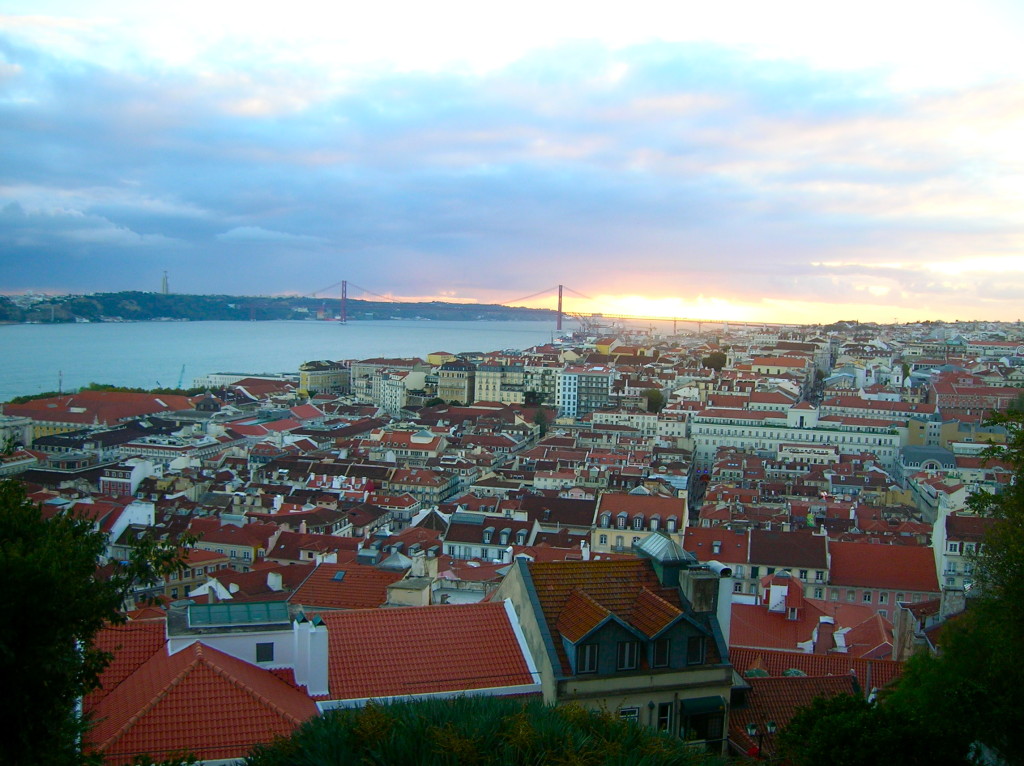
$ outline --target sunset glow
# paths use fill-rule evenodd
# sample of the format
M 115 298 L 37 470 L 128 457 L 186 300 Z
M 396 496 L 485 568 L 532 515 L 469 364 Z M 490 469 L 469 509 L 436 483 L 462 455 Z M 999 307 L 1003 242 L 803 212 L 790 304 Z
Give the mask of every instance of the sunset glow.
M 1023 58 L 1024 10 L 998 0 L 935 4 L 865 2 L 854 14 L 804 0 L 719 6 L 642 2 L 628 13 L 576 3 L 519 5 L 516 13 L 469 2 L 347 7 L 312 1 L 286 9 L 232 1 L 155 6 L 112 0 L 7 2 L 0 23 L 0 287 L 5 293 L 157 289 L 166 270 L 175 292 L 306 295 L 341 279 L 394 299 L 501 304 L 561 282 L 582 294 L 567 298 L 566 310 L 649 317 L 690 317 L 772 322 L 946 318 L 1016 319 L 1024 286 Z M 555 308 L 551 293 L 525 304 Z

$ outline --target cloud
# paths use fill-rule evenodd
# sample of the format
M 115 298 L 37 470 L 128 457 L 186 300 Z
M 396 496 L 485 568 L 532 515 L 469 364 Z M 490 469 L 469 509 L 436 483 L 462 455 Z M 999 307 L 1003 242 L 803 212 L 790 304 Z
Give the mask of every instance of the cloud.
M 307 235 L 296 235 L 278 231 L 272 231 L 256 226 L 241 226 L 217 235 L 215 239 L 225 242 L 256 242 L 279 243 L 322 243 L 324 239 Z
M 759 59 L 712 43 L 559 43 L 483 71 L 373 68 L 353 74 L 277 60 L 261 62 L 246 54 L 207 69 L 73 57 L 45 50 L 23 35 L 0 40 L 0 202 L 21 205 L 2 215 L 0 267 L 11 288 L 81 279 L 81 291 L 131 286 L 132 272 L 115 271 L 129 255 L 174 264 L 176 290 L 304 293 L 344 278 L 380 293 L 472 297 L 508 290 L 507 299 L 562 281 L 588 294 L 646 295 L 667 300 L 817 301 L 881 306 L 901 301 L 990 300 L 989 284 L 963 266 L 955 276 L 932 265 L 963 264 L 982 254 L 997 264 L 1018 252 L 1024 220 L 1010 169 L 1018 167 L 1023 88 L 1015 81 L 898 94 L 874 71 L 815 71 L 797 61 Z M 46 260 L 46 271 L 12 263 L 29 255 Z M 81 258 L 98 266 L 92 275 L 74 267 Z

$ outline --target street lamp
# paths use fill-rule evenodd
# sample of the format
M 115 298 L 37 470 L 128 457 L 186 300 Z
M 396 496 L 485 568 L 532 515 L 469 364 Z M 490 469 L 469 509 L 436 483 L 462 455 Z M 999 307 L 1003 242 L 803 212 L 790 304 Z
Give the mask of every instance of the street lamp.
M 766 735 L 774 735 L 777 730 L 777 726 L 775 722 L 770 720 L 765 722 L 763 728 L 756 722 L 751 722 L 746 725 L 746 732 L 751 739 L 757 738 L 756 752 L 751 754 L 758 758 L 763 758 L 763 740 Z

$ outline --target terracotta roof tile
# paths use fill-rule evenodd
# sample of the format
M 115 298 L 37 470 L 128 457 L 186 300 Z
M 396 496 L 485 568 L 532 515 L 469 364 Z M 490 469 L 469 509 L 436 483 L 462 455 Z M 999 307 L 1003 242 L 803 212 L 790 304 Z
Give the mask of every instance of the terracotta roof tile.
M 89 745 L 104 753 L 105 764 L 129 763 L 135 754 L 147 753 L 158 758 L 175 752 L 188 751 L 205 760 L 236 758 L 244 756 L 254 744 L 268 742 L 276 736 L 287 736 L 304 720 L 316 714 L 316 706 L 309 697 L 268 672 L 198 642 L 171 656 L 157 652 L 90 711 L 98 724 L 89 734 Z
M 732 647 L 730 651 L 730 658 L 736 671 L 741 674 L 754 667 L 759 667 L 767 671 L 770 676 L 781 676 L 785 670 L 797 669 L 809 676 L 838 676 L 855 675 L 862 689 L 869 690 L 886 686 L 902 674 L 903 662 L 854 657 L 838 653 L 820 654 L 764 649 L 755 649 Z
M 653 637 L 682 615 L 683 611 L 669 603 L 646 587 L 640 590 L 629 616 L 629 622 L 649 637 Z
M 832 585 L 936 593 L 939 589 L 934 557 L 931 547 L 915 546 L 885 545 L 849 542 L 833 542 L 829 547 L 831 562 L 830 579 Z
M 358 563 L 320 564 L 288 598 L 290 603 L 321 609 L 359 609 L 379 607 L 387 602 L 387 586 L 403 578 L 406 572 L 388 571 Z
M 100 676 L 100 686 L 86 697 L 86 706 L 95 705 L 166 644 L 165 621 L 161 619 L 107 626 L 96 635 L 93 643 L 94 647 L 112 654 L 113 658 Z
M 564 606 L 559 615 L 556 627 L 563 637 L 574 643 L 578 641 L 611 615 L 610 611 L 600 605 L 584 592 L 579 590 L 573 590 L 566 601 Z
M 767 721 L 773 722 L 781 729 L 786 726 L 797 710 L 810 704 L 814 698 L 823 696 L 827 697 L 857 693 L 852 676 L 828 676 L 824 677 L 788 677 L 748 679 L 752 688 L 747 694 L 747 706 L 740 708 L 732 708 L 729 719 L 729 739 L 741 752 L 750 753 L 758 744 L 758 737 L 751 738 L 746 732 L 747 723 L 755 723 L 763 727 Z M 775 735 L 766 735 L 761 742 L 766 758 L 775 754 Z
M 504 602 L 381 609 L 322 613 L 329 635 L 329 679 L 331 699 L 360 699 L 531 685 L 537 681 L 518 641 Z

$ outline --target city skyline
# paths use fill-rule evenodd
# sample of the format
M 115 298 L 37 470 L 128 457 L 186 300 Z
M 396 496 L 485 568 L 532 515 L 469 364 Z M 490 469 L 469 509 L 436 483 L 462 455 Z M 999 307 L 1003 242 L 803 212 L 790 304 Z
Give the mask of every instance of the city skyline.
M 574 301 L 571 311 L 789 322 L 1015 319 L 1024 287 L 1022 154 L 1015 137 L 1024 123 L 1022 66 L 1015 53 L 1024 15 L 1009 3 L 863 5 L 846 17 L 812 3 L 740 4 L 725 10 L 641 3 L 626 18 L 571 4 L 553 8 L 528 3 L 508 12 L 459 3 L 338 11 L 324 4 L 302 4 L 284 14 L 234 3 L 207 7 L 187 2 L 157 13 L 122 2 L 6 4 L 0 15 L 0 292 L 91 292 L 158 288 L 166 269 L 173 293 L 308 294 L 342 278 L 400 298 L 501 303 L 561 282 L 595 299 Z

